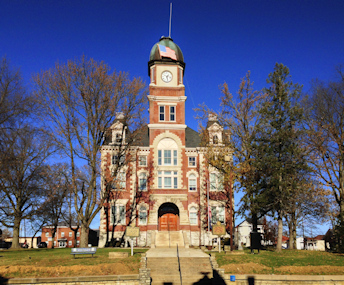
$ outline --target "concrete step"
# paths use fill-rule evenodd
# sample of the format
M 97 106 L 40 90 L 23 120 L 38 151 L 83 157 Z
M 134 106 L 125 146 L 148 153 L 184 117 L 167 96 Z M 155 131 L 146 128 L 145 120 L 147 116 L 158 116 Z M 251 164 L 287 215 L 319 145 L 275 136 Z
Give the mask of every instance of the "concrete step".
M 155 246 L 156 248 L 167 247 L 178 247 L 184 247 L 184 242 L 183 233 L 180 231 L 161 231 L 155 233 Z

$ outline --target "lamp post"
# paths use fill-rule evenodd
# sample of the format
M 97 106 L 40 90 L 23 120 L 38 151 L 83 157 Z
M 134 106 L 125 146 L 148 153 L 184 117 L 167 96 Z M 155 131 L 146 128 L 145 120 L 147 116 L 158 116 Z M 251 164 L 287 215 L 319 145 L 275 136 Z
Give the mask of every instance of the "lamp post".
M 230 199 L 229 197 L 230 207 L 230 218 L 229 216 L 230 222 L 230 250 L 233 251 L 233 203 L 232 196 L 233 198 L 232 180 L 232 171 L 233 170 L 229 169 L 230 173 L 229 190 Z M 231 162 L 231 158 L 229 155 L 225 155 L 225 160 L 228 164 Z

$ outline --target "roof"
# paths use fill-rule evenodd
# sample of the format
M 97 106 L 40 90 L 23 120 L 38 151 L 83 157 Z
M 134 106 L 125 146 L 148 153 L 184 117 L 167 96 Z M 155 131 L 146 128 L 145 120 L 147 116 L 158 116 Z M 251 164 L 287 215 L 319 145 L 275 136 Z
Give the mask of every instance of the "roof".
M 182 62 L 184 62 L 183 54 L 179 46 L 173 42 L 172 38 L 168 37 L 161 37 L 160 41 L 153 46 L 150 53 L 150 61 L 155 60 L 161 60 L 161 58 L 159 52 L 158 44 L 161 45 L 162 45 L 171 49 L 175 52 L 177 60 L 177 61 Z

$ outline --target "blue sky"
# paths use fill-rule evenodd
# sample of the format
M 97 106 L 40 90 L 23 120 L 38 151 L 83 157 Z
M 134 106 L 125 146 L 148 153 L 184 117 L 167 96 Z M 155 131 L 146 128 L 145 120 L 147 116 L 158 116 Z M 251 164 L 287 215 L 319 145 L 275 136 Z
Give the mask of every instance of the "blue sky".
M 326 81 L 334 78 L 335 65 L 344 64 L 344 0 L 297 0 L 262 0 L 218 1 L 200 0 L 196 1 L 178 0 L 99 0 L 95 1 L 79 0 L 0 0 L 0 57 L 6 55 L 13 65 L 21 69 L 25 82 L 29 85 L 32 74 L 53 67 L 58 60 L 60 64 L 83 55 L 107 63 L 112 69 L 129 72 L 131 76 L 141 77 L 148 83 L 148 69 L 147 64 L 151 47 L 163 36 L 168 36 L 169 11 L 170 3 L 173 2 L 172 25 L 172 39 L 182 49 L 186 65 L 185 80 L 187 101 L 186 106 L 186 124 L 197 130 L 193 109 L 203 102 L 215 110 L 219 108 L 219 85 L 227 82 L 232 93 L 237 91 L 241 79 L 249 69 L 256 88 L 260 89 L 266 85 L 266 79 L 277 61 L 289 67 L 293 81 L 304 85 L 304 92 L 309 91 L 311 79 L 318 78 Z

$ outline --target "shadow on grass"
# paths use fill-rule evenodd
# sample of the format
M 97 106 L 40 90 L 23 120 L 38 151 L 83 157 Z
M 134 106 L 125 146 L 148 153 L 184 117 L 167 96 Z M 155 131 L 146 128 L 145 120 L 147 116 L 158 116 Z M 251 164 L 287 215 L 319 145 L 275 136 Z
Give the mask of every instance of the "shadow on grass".
M 10 280 L 0 275 L 0 285 L 7 285 L 8 284 L 8 280 Z

